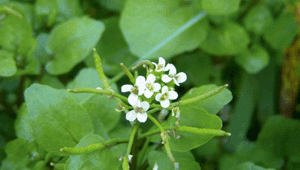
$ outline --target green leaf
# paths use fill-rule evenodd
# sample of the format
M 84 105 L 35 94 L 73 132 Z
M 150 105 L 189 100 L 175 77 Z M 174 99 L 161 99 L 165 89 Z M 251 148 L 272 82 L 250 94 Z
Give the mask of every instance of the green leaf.
M 236 23 L 228 21 L 221 26 L 220 27 L 212 28 L 205 41 L 201 44 L 200 43 L 200 48 L 204 51 L 211 54 L 219 56 L 228 55 L 233 55 L 238 53 L 242 51 L 247 48 L 248 44 L 250 43 L 250 39 L 248 33 L 244 30 L 245 29 Z
M 253 7 L 252 7 L 243 20 L 243 24 L 248 31 L 251 31 L 258 35 L 260 35 L 269 25 L 273 23 L 273 17 L 270 11 L 266 6 L 262 5 L 257 5 Z
M 166 153 L 159 151 L 152 151 L 148 154 L 148 158 L 151 169 L 154 167 L 155 163 L 157 164 L 158 168 L 158 169 L 169 170 L 174 170 L 174 166 L 173 163 L 167 155 Z M 173 152 L 174 158 L 175 156 L 175 161 L 179 163 L 179 169 L 182 170 L 199 170 L 201 169 L 199 163 L 195 161 L 195 160 L 193 156 L 190 152 L 183 152 L 177 153 L 179 152 Z
M 225 88 L 219 93 L 215 95 L 204 100 L 199 101 L 195 103 L 188 104 L 181 106 L 180 107 L 180 112 L 187 112 L 186 115 L 191 110 L 195 112 L 199 110 L 205 109 L 208 113 L 212 114 L 216 114 L 227 104 L 232 100 L 232 96 L 231 92 L 227 89 Z M 206 85 L 199 87 L 190 89 L 180 100 L 179 102 L 188 99 L 196 97 L 204 94 L 218 87 L 215 85 Z
M 249 48 L 235 56 L 235 61 L 242 67 L 243 67 L 246 72 L 250 74 L 254 74 L 259 72 L 269 64 L 269 55 L 267 51 L 262 47 L 260 45 L 254 44 Z
M 58 14 L 58 4 L 57 0 L 37 0 L 35 4 L 35 13 L 37 21 L 41 25 L 43 25 L 43 22 L 46 21 L 48 27 L 53 25 Z
M 50 61 L 50 53 L 47 49 L 47 43 L 49 36 L 49 35 L 45 33 L 42 33 L 38 35 L 36 39 L 37 41 L 37 45 L 35 51 L 34 50 L 32 58 L 38 61 L 39 61 L 39 63 L 43 64 L 47 62 L 49 59 Z
M 65 165 L 65 170 L 69 170 L 80 169 L 84 170 L 97 169 L 119 169 L 121 166 L 121 161 L 119 161 L 119 158 L 125 154 L 118 146 L 113 146 L 115 147 L 107 148 L 102 151 L 95 151 L 95 152 L 83 155 L 75 156 L 70 156 Z M 104 140 L 101 136 L 92 134 L 93 135 L 88 135 L 81 139 L 76 148 L 79 147 L 84 147 L 92 144 L 104 142 Z
M 28 111 L 28 120 L 30 120 L 30 125 L 33 131 L 33 136 L 39 145 L 45 150 L 49 152 L 53 152 L 59 154 L 60 148 L 65 147 L 74 147 L 82 137 L 93 132 L 93 126 L 92 121 L 86 110 L 78 103 L 73 95 L 69 93 L 64 90 L 57 90 L 47 86 L 34 84 L 25 90 L 25 100 L 27 105 Z
M 203 10 L 207 12 L 208 14 L 215 15 L 229 15 L 234 13 L 238 11 L 241 0 L 202 0 L 202 6 Z
M 41 80 L 40 84 L 49 86 L 53 88 L 60 89 L 64 89 L 66 88 L 64 84 L 56 77 L 48 75 L 45 75 Z
M 125 38 L 129 45 L 131 52 L 139 57 L 142 57 L 155 47 L 165 41 L 165 39 L 178 30 L 183 25 L 200 12 L 193 6 L 184 4 L 182 0 L 163 0 L 165 1 L 157 0 L 148 1 L 140 0 L 127 0 L 121 16 L 120 26 Z M 158 58 L 160 56 L 166 59 L 180 53 L 193 50 L 205 40 L 209 26 L 207 19 L 202 19 L 173 39 L 160 49 L 156 51 L 147 58 L 148 59 Z
M 240 87 L 237 99 L 232 111 L 231 120 L 228 125 L 226 130 L 232 134 L 230 138 L 229 137 L 225 144 L 225 148 L 232 152 L 233 151 L 235 150 L 239 143 L 243 142 L 246 138 L 247 133 L 249 129 L 252 118 L 254 111 L 256 102 L 255 100 L 256 98 L 255 93 L 257 89 L 257 81 L 254 75 L 250 75 L 246 73 L 244 73 L 241 77 L 241 82 L 239 87 Z
M 104 26 L 102 22 L 98 21 L 85 17 L 81 18 L 77 18 L 69 20 L 68 21 L 57 26 L 52 30 L 48 40 L 48 45 L 49 49 L 53 55 L 53 60 L 47 62 L 46 66 L 46 70 L 51 74 L 57 75 L 61 74 L 66 73 L 72 69 L 75 65 L 84 60 L 86 56 L 90 53 L 92 49 L 96 44 L 101 36 L 104 30 Z
M 33 141 L 34 137 L 33 136 L 33 131 L 30 125 L 30 120 L 28 118 L 28 112 L 27 108 L 26 103 L 23 103 L 19 110 L 18 111 L 17 118 L 15 122 L 15 126 L 16 134 L 18 138 L 22 138 L 25 139 L 29 141 Z
M 99 3 L 104 6 L 108 9 L 113 11 L 120 12 L 123 8 L 126 1 L 124 0 L 100 0 Z
M 274 169 L 266 169 L 262 167 L 258 166 L 251 162 L 244 162 L 246 163 L 242 163 L 238 165 L 235 169 L 236 170 L 276 170 Z
M 262 0 L 262 3 L 266 4 L 268 7 L 272 12 L 274 16 L 278 15 L 283 10 L 286 0 Z
M 193 151 L 192 149 L 192 153 L 196 156 L 194 157 L 201 159 L 203 157 L 213 157 L 217 155 L 217 154 L 221 152 L 220 144 L 220 140 L 216 138 L 214 138 L 212 139 L 203 145 L 199 147 L 194 149 Z
M 4 50 L 0 50 L 0 76 L 7 77 L 9 77 L 15 74 L 17 70 L 16 61 L 14 59 L 14 54 L 8 51 Z
M 288 47 L 293 41 L 296 35 L 297 29 L 297 24 L 295 18 L 296 17 L 292 14 L 288 14 L 284 13 L 277 18 L 273 24 L 266 28 L 265 32 L 264 33 L 264 38 L 268 44 L 270 44 L 271 47 L 277 50 L 282 50 Z
M 133 55 L 132 55 L 126 42 L 119 27 L 119 17 L 110 17 L 110 18 L 103 20 L 106 29 L 103 33 L 103 35 L 97 44 L 96 47 L 98 53 L 101 58 L 103 69 L 105 73 L 111 75 L 115 75 L 120 72 L 123 71 L 121 65 L 120 67 L 120 63 L 124 63 L 124 65 L 129 66 L 133 64 L 137 59 L 138 58 Z M 92 54 L 90 54 L 85 60 L 88 65 L 92 67 L 95 67 L 94 59 Z
M 213 84 L 221 85 L 221 70 L 213 66 L 213 58 L 210 56 L 202 52 L 196 52 L 198 53 L 182 55 L 177 57 L 176 58 L 176 66 L 177 70 L 179 70 L 187 74 L 188 80 L 183 84 L 187 86 L 191 84 L 195 86 L 197 86 L 214 83 Z
M 57 19 L 56 17 L 57 22 L 61 22 L 66 21 L 75 17 L 78 17 L 83 15 L 82 6 L 81 8 L 79 0 L 56 0 L 58 5 L 58 12 Z
M 109 99 L 106 95 L 95 94 L 89 93 L 81 94 L 71 94 L 76 96 L 78 102 L 87 110 L 92 119 L 94 125 L 95 133 L 101 135 L 106 139 L 106 131 L 110 130 L 116 126 L 120 118 L 121 114 L 114 109 L 117 107 L 117 100 L 113 99 Z M 100 79 L 96 70 L 91 68 L 86 69 L 82 69 L 76 77 L 73 82 L 69 83 L 67 87 L 68 89 L 81 88 L 90 88 L 103 87 L 102 83 Z M 115 84 L 112 84 L 112 88 L 115 92 L 119 92 Z
M 180 120 L 179 124 L 183 130 L 177 131 L 176 136 L 180 138 L 176 140 L 175 136 L 171 135 L 170 136 L 170 148 L 175 151 L 182 152 L 188 151 L 204 144 L 217 135 L 215 130 L 220 130 L 222 126 L 222 122 L 220 118 L 216 115 L 207 113 L 206 110 L 202 109 L 196 109 L 196 110 L 192 108 L 188 109 L 188 108 L 184 110 L 179 111 L 181 112 Z M 201 133 L 202 131 L 204 132 L 205 131 L 207 133 Z M 174 117 L 169 117 L 172 118 Z
M 300 141 L 300 121 L 298 120 L 289 119 L 279 116 L 272 116 L 274 117 L 270 117 L 263 127 L 263 128 L 259 134 L 257 141 L 257 145 L 262 148 L 263 148 L 267 151 L 272 152 L 275 156 L 279 156 L 283 158 L 299 156 L 300 154 L 300 146 L 298 142 Z
M 33 160 L 38 158 L 39 156 L 37 149 L 34 142 L 28 142 L 27 140 L 20 138 L 18 138 L 8 143 L 5 148 L 5 151 L 7 155 L 7 158 L 11 160 L 11 162 L 15 164 L 15 166 L 22 166 L 26 167 L 27 164 Z
M 1 21 L 0 33 L 0 37 L 1 41 L 0 42 L 0 47 L 7 50 L 12 51 L 13 51 L 17 50 L 23 40 L 31 39 L 33 31 L 31 26 L 25 16 L 22 17 L 24 18 L 20 18 L 17 16 L 11 15 L 7 15 L 3 21 Z M 22 15 L 25 13 L 20 9 L 20 5 L 14 7 L 14 10 L 18 12 Z

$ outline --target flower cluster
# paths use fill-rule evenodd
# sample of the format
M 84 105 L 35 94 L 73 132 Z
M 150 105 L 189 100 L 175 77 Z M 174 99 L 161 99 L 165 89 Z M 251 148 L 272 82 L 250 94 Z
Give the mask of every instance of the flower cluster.
M 140 122 L 144 123 L 147 119 L 147 115 L 146 111 L 150 108 L 150 104 L 154 99 L 160 103 L 161 107 L 166 108 L 170 107 L 170 100 L 174 100 L 178 98 L 178 93 L 173 90 L 175 85 L 179 86 L 179 83 L 185 82 L 187 78 L 186 74 L 182 72 L 176 74 L 177 70 L 173 64 L 167 64 L 166 66 L 166 62 L 161 56 L 159 59 L 159 63 L 157 64 L 153 62 L 156 68 L 153 71 L 152 69 L 148 70 L 146 78 L 143 76 L 138 76 L 135 81 L 134 85 L 127 84 L 122 86 L 121 89 L 122 92 L 129 92 L 131 93 L 128 98 L 128 103 L 134 108 L 126 114 L 126 119 L 129 121 L 133 121 L 137 119 Z M 169 73 L 165 75 L 165 71 L 169 71 Z

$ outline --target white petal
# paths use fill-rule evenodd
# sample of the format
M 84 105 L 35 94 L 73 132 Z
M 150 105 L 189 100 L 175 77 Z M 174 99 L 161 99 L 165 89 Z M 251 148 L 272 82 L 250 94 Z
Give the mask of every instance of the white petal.
M 141 101 L 138 99 L 136 104 L 135 107 L 141 107 Z
M 168 92 L 169 96 L 168 98 L 171 100 L 174 100 L 178 98 L 178 93 L 174 91 L 170 91 Z
M 148 89 L 146 89 L 144 93 L 144 94 L 146 98 L 149 98 L 155 93 L 153 92 Z
M 155 164 L 153 168 L 153 170 L 158 170 L 158 166 L 156 162 L 155 163 Z
M 141 85 L 145 85 L 145 77 L 142 76 L 138 76 L 136 79 L 136 85 L 141 86 Z
M 154 83 L 153 86 L 154 86 L 154 90 L 152 91 L 157 92 L 161 89 L 161 85 L 158 83 Z
M 170 81 L 173 79 L 168 76 L 169 75 L 164 74 L 162 77 L 162 81 L 166 83 L 170 82 Z
M 165 70 L 168 69 L 169 71 L 170 76 L 171 75 L 175 75 L 177 71 L 174 65 L 172 64 L 168 64 Z
M 134 85 L 123 85 L 121 88 L 121 92 L 128 92 L 132 90 L 133 86 Z
M 132 93 L 131 93 L 128 98 L 128 101 L 130 105 L 135 106 L 136 106 L 137 103 L 139 99 L 138 100 L 138 96 Z
M 187 79 L 187 77 L 185 73 L 183 72 L 181 72 L 179 73 L 175 76 L 179 78 L 177 78 L 178 83 L 182 83 L 186 81 Z
M 165 85 L 162 89 L 162 93 L 164 93 L 168 92 L 168 87 L 166 86 Z
M 137 114 L 137 118 L 139 122 L 143 123 L 146 122 L 147 118 L 147 113 L 146 112 L 141 114 L 139 113 Z
M 174 78 L 173 77 L 174 83 L 178 86 L 180 86 L 176 79 Z
M 156 101 L 160 101 L 160 99 L 162 95 L 162 93 L 160 93 L 155 96 Z
M 160 57 L 159 58 L 159 64 L 162 64 L 164 67 L 166 62 L 164 58 Z
M 149 74 L 147 78 L 147 82 L 150 82 L 152 85 L 154 83 L 156 78 L 153 74 Z
M 127 112 L 126 116 L 126 120 L 130 121 L 134 121 L 137 117 L 137 115 L 135 111 L 134 110 L 130 110 L 132 111 Z
M 145 85 L 142 85 L 138 86 L 138 94 L 139 96 L 143 94 L 144 94 L 146 87 Z
M 170 103 L 170 101 L 168 100 L 163 100 L 165 101 L 160 101 L 161 106 L 164 108 L 165 108 L 169 107 Z
M 144 111 L 146 111 L 150 108 L 150 104 L 146 101 L 142 101 L 144 102 L 141 102 L 141 107 L 142 107 Z

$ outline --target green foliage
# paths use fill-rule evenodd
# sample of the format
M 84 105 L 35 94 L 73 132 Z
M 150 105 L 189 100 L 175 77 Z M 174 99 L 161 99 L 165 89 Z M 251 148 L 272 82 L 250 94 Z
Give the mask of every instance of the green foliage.
M 203 10 L 207 12 L 208 14 L 215 15 L 229 15 L 238 11 L 238 10 L 241 0 L 203 0 L 201 5 L 202 5 Z
M 217 94 L 211 97 L 197 102 L 198 103 L 193 103 L 185 105 L 181 107 L 180 108 L 181 112 L 189 114 L 189 112 L 193 111 L 194 112 L 200 111 L 204 108 L 208 113 L 213 114 L 217 114 L 223 107 L 225 105 L 231 101 L 232 100 L 232 96 L 231 92 L 227 89 L 224 89 L 224 90 Z M 184 100 L 192 98 L 198 96 L 202 95 L 218 87 L 215 85 L 206 85 L 199 87 L 190 89 L 180 100 Z
M 224 24 L 219 27 L 212 28 L 206 39 L 200 46 L 201 49 L 206 52 L 215 55 L 219 56 L 228 55 L 232 55 L 237 54 L 242 51 L 247 47 L 250 42 L 249 36 L 245 29 L 238 24 L 234 22 L 225 22 Z
M 46 70 L 51 74 L 56 75 L 66 73 L 72 69 L 73 67 L 84 59 L 95 45 L 101 36 L 101 35 L 104 30 L 104 26 L 101 22 L 85 17 L 79 18 L 72 19 L 55 27 L 51 32 L 49 36 L 48 42 L 48 46 L 51 53 L 53 59 L 46 64 Z M 84 32 L 81 31 L 84 27 Z
M 59 149 L 65 146 L 74 147 L 79 141 L 85 135 L 93 133 L 94 130 L 91 118 L 88 114 L 87 110 L 77 103 L 76 99 L 73 95 L 69 93 L 64 90 L 57 90 L 47 86 L 34 84 L 25 90 L 25 97 L 26 103 L 28 110 L 28 115 L 27 115 L 30 125 L 33 130 L 32 135 L 36 142 L 45 150 L 49 152 L 59 153 Z
M 120 168 L 121 164 L 119 160 L 119 155 L 123 155 L 122 150 L 120 147 L 112 147 L 112 148 L 105 150 L 101 152 L 95 152 L 88 154 L 76 156 L 71 156 L 67 161 L 65 167 L 66 170 L 81 169 L 87 169 L 85 170 L 92 169 L 116 169 Z M 90 145 L 95 143 L 104 142 L 104 140 L 101 136 L 97 135 L 88 135 L 84 137 L 83 137 L 75 147 L 82 147 Z
M 0 76 L 7 77 L 9 77 L 15 74 L 17 70 L 16 63 L 13 57 L 13 53 L 10 52 L 5 50 L 0 50 Z
M 127 0 L 121 16 L 120 25 L 123 34 L 130 47 L 131 52 L 141 58 L 148 52 L 156 46 L 163 42 L 168 37 L 199 12 L 193 5 L 186 5 L 180 0 L 167 0 L 163 1 L 157 0 L 150 1 L 136 0 Z M 193 50 L 205 40 L 209 27 L 207 20 L 204 19 L 190 27 L 190 28 L 179 35 L 160 49 L 148 57 L 153 59 L 159 56 L 166 58 L 170 58 L 174 55 Z M 143 40 L 147 38 L 147 42 Z

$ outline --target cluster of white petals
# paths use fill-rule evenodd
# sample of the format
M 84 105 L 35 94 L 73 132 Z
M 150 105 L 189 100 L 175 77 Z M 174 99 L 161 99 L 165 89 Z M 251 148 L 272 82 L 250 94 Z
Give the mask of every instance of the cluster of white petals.
M 137 120 L 142 123 L 146 122 L 148 116 L 146 112 L 150 107 L 150 104 L 146 101 L 141 101 L 143 94 L 149 100 L 155 93 L 155 100 L 158 101 L 163 108 L 168 108 L 170 105 L 170 100 L 174 100 L 178 98 L 178 93 L 170 88 L 166 85 L 162 89 L 160 83 L 156 82 L 158 76 L 158 80 L 162 81 L 162 84 L 171 82 L 173 80 L 176 85 L 179 86 L 179 83 L 185 82 L 187 78 L 186 74 L 182 72 L 176 74 L 177 70 L 173 64 L 167 64 L 166 66 L 166 62 L 161 56 L 159 59 L 159 63 L 157 64 L 153 62 L 155 66 L 155 70 L 150 71 L 151 75 L 150 73 L 146 78 L 142 76 L 138 76 L 134 86 L 129 84 L 124 85 L 120 88 L 122 92 L 131 92 L 128 98 L 128 103 L 133 106 L 134 109 L 130 111 L 126 114 L 126 120 L 131 121 Z M 159 72 L 163 72 L 165 71 L 169 71 L 169 74 L 164 74 Z
M 178 93 L 174 91 L 169 91 L 168 86 L 164 86 L 162 89 L 162 93 L 157 94 L 155 98 L 156 100 L 160 102 L 161 106 L 164 108 L 166 108 L 170 106 L 170 101 L 168 100 L 174 100 L 178 98 Z
M 132 106 L 134 107 L 134 110 L 128 111 L 126 115 L 126 119 L 129 121 L 133 121 L 137 119 L 138 121 L 142 123 L 146 122 L 148 116 L 146 112 L 150 107 L 150 104 L 146 101 L 140 102 L 140 100 L 138 100 L 136 104 L 136 105 Z

